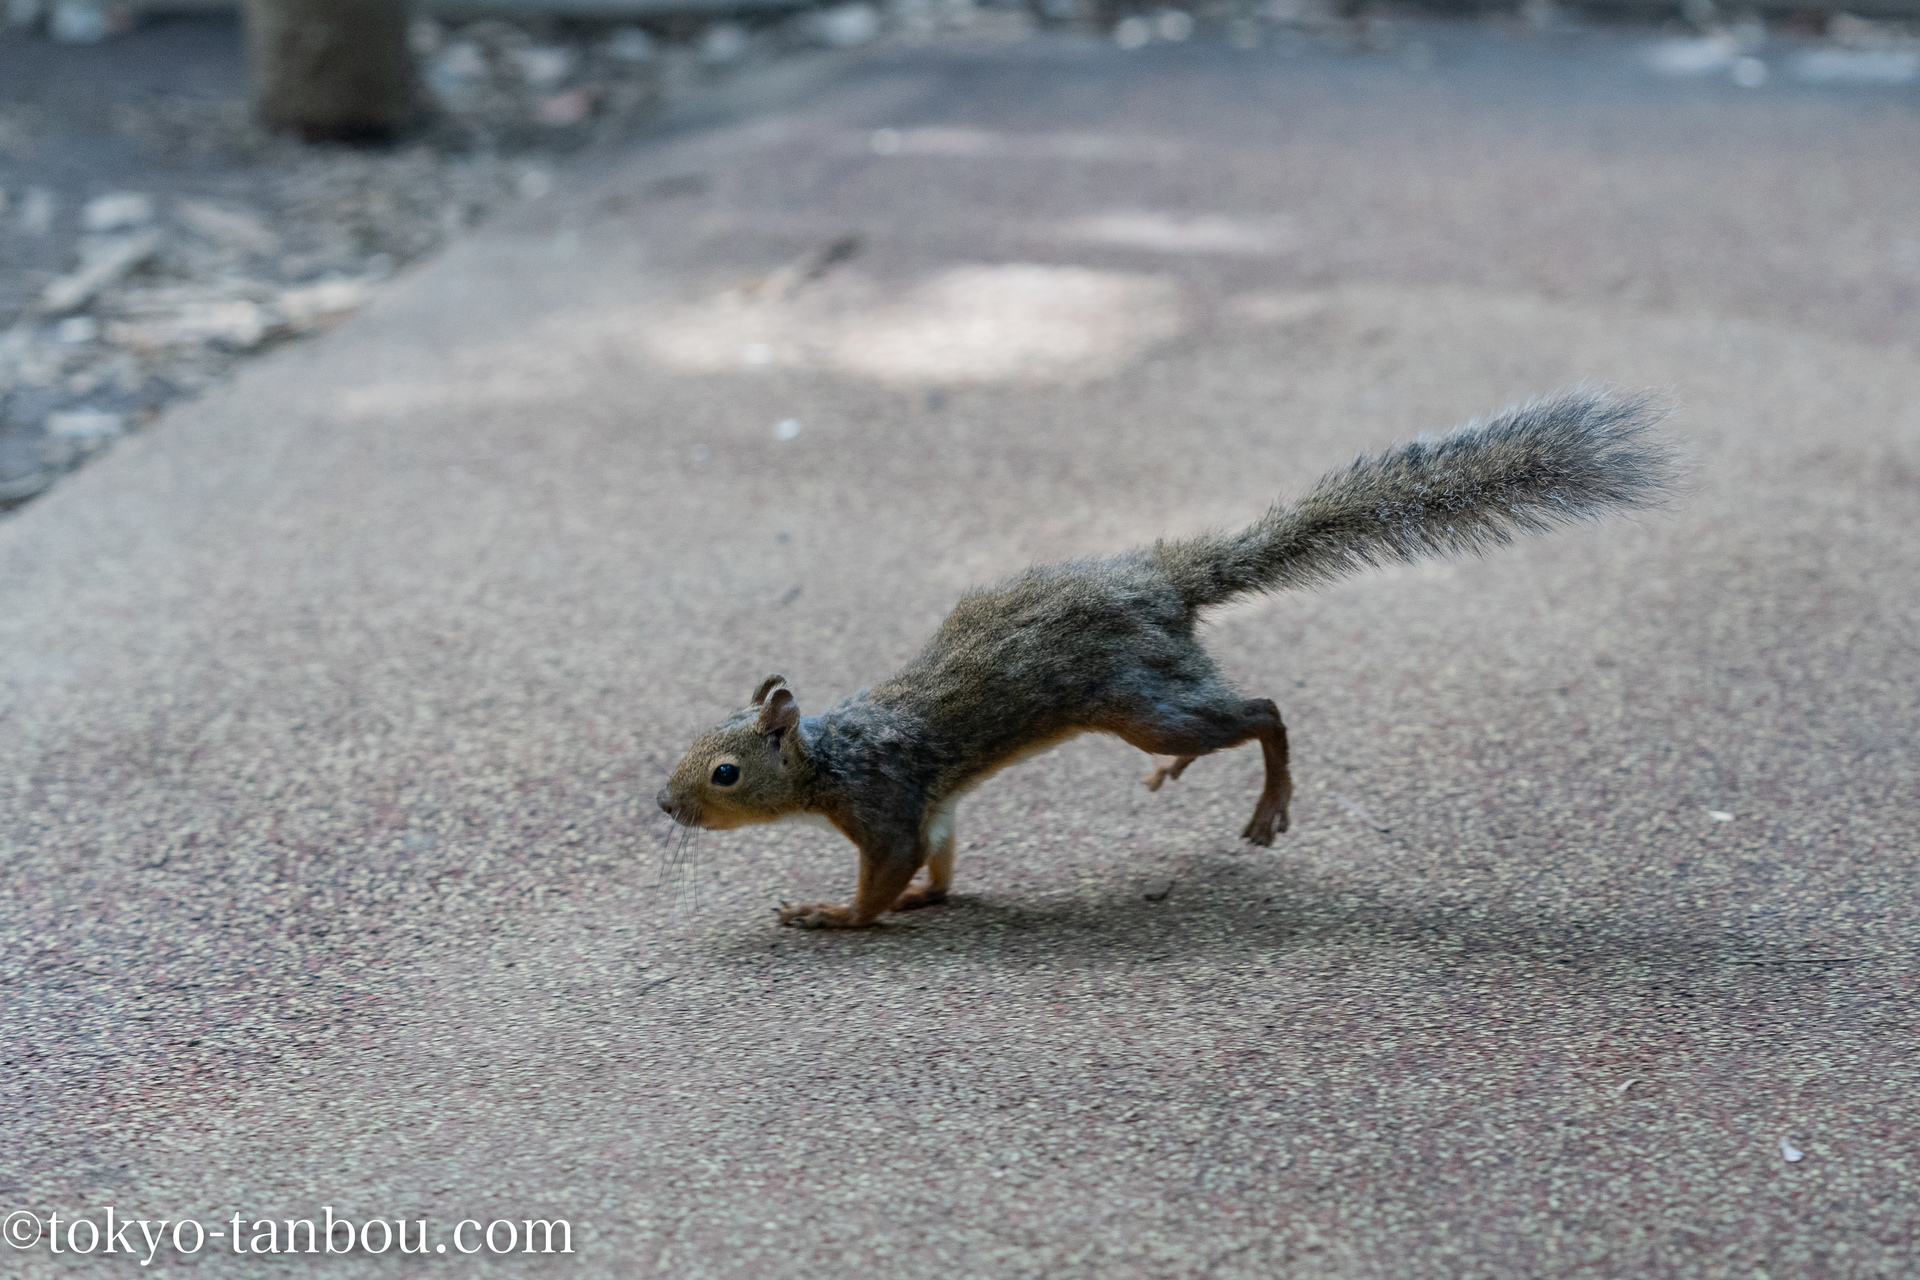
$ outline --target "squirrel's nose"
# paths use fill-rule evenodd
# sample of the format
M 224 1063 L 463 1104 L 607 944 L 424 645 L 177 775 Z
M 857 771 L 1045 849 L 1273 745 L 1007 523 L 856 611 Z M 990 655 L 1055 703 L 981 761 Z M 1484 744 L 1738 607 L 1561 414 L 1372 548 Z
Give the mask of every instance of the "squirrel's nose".
M 659 807 L 664 811 L 671 814 L 676 810 L 667 789 L 662 789 L 656 797 Z

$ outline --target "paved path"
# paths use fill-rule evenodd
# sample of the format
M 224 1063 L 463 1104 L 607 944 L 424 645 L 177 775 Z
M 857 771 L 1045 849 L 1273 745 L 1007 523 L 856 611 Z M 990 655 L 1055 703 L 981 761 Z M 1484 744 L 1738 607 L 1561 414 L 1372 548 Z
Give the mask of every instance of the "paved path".
M 1910 1275 L 1916 1250 L 1915 717 L 1920 711 L 1920 371 L 1915 364 L 1913 97 L 1643 82 L 1616 38 L 1541 45 L 1445 26 L 1425 33 L 1434 61 L 1047 43 L 869 56 L 793 102 L 667 136 L 465 243 L 327 339 L 278 352 L 0 527 L 0 774 L 5 1050 L 0 1210 L 230 1220 L 423 1217 L 438 1244 L 463 1220 L 568 1219 L 576 1256 L 487 1260 L 482 1275 Z M 682 743 L 776 669 L 814 709 L 907 657 L 965 585 L 1050 559 L 1242 520 L 1361 449 L 1583 379 L 1671 388 L 1695 477 L 1676 512 L 1224 612 L 1212 641 L 1248 692 L 1280 700 L 1297 744 L 1296 829 L 1269 852 L 1237 844 L 1259 771 L 1250 752 L 1204 761 L 1158 796 L 1137 788 L 1138 754 L 1088 739 L 1009 771 L 962 807 L 958 901 L 856 936 L 779 930 L 772 906 L 850 889 L 851 851 L 824 833 L 789 827 L 669 843 L 649 799 Z M 261 1275 L 224 1237 L 207 1241 L 207 1275 Z M 293 1262 L 332 1275 L 393 1273 L 362 1255 Z M 41 1242 L 8 1272 L 75 1274 Z

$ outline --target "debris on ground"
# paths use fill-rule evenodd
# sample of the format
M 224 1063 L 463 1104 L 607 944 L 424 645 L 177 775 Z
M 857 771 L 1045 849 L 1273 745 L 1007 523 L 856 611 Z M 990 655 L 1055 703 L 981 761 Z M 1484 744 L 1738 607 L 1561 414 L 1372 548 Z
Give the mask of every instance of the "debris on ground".
M 328 327 L 353 312 L 397 272 L 471 230 L 503 205 L 545 198 L 573 154 L 635 135 L 675 98 L 798 48 L 853 47 L 881 34 L 879 9 L 849 3 L 808 16 L 771 18 L 756 28 L 721 20 L 697 29 L 416 20 L 408 39 L 435 107 L 405 144 L 385 149 L 310 146 L 265 132 L 250 120 L 232 20 L 157 20 L 125 34 L 42 12 L 34 29 L 0 30 L 0 511 L 22 503 L 178 398 L 196 393 L 248 354 Z M 45 40 L 101 44 L 79 65 L 100 78 L 98 95 L 26 73 Z M 197 60 L 231 65 L 214 93 L 172 66 Z M 130 60 L 162 88 L 115 96 L 111 83 Z M 142 60 L 137 45 L 156 36 L 165 40 Z M 90 169 L 72 162 L 75 155 L 99 156 Z
M 40 310 L 47 314 L 60 314 L 88 304 L 107 286 L 115 283 L 154 256 L 160 245 L 160 236 L 152 231 L 135 235 L 83 242 L 80 249 L 81 263 L 74 271 L 53 281 L 42 294 Z
M 1752 13 L 1731 23 L 1719 23 L 1714 4 L 1701 0 L 1689 10 L 1696 32 L 1666 37 L 1644 47 L 1644 66 L 1659 74 L 1678 77 L 1725 75 L 1740 88 L 1759 89 L 1771 81 L 1773 64 L 1783 65 L 1792 78 L 1810 84 L 1867 86 L 1905 84 L 1920 78 L 1920 23 L 1870 20 L 1843 13 L 1828 15 L 1808 10 L 1799 18 L 1813 20 L 1824 39 L 1811 45 L 1791 31 L 1776 31 Z
M 1356 801 L 1343 794 L 1336 794 L 1334 798 L 1339 807 L 1356 820 L 1382 834 L 1390 833 L 1391 827 L 1381 823 L 1366 809 Z

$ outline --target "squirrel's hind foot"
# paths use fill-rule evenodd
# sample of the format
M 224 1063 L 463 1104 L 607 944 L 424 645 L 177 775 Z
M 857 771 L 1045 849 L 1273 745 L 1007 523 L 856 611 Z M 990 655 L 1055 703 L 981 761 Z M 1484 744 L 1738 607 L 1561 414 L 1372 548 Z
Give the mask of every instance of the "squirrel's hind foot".
M 1242 838 L 1258 846 L 1269 847 L 1274 843 L 1276 833 L 1285 832 L 1289 827 L 1289 817 L 1285 806 L 1270 806 L 1263 802 L 1256 807 L 1254 815 L 1242 832 Z
M 1157 791 L 1167 780 L 1177 780 L 1185 770 L 1197 757 L 1193 756 L 1163 755 L 1154 755 L 1155 767 L 1141 778 L 1143 785 L 1150 791 Z
M 948 891 L 944 888 L 936 888 L 930 885 L 921 885 L 910 889 L 904 893 L 896 903 L 893 909 L 897 911 L 906 911 L 943 904 L 948 900 Z

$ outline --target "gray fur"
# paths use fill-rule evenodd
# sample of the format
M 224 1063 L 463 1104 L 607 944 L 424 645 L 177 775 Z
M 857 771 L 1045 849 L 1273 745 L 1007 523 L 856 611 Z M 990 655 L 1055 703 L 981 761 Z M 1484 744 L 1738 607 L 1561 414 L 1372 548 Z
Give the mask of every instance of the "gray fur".
M 1315 586 L 1379 564 L 1453 553 L 1478 554 L 1510 542 L 1515 532 L 1539 532 L 1618 509 L 1657 505 L 1669 491 L 1674 471 L 1672 450 L 1650 433 L 1667 414 L 1650 396 L 1580 389 L 1509 409 L 1485 421 L 1470 422 L 1437 441 L 1416 440 L 1331 474 L 1294 505 L 1278 504 L 1246 530 L 1157 544 L 1152 552 L 1191 608 L 1205 608 L 1241 594 Z

